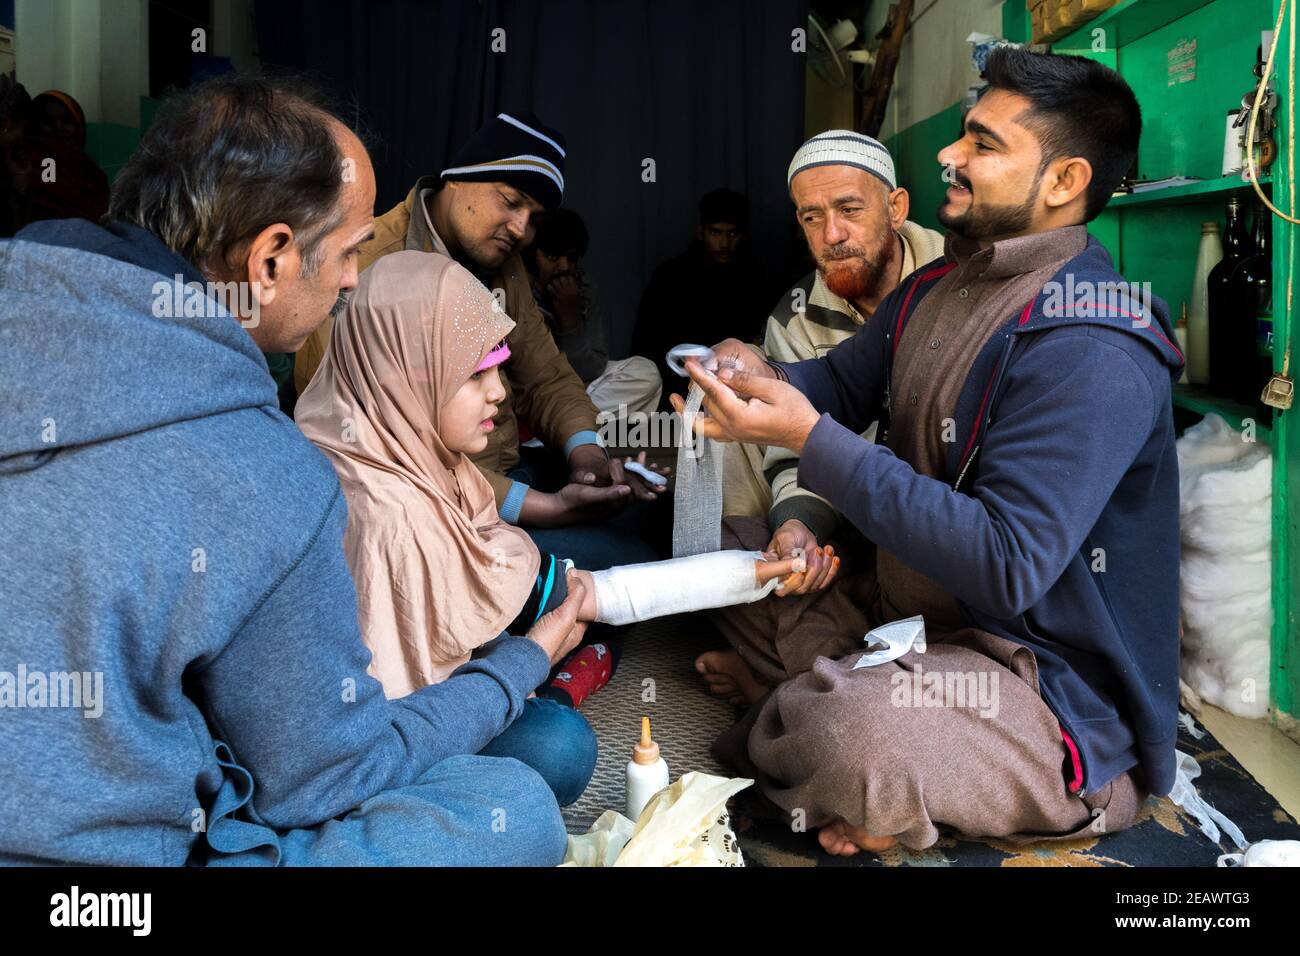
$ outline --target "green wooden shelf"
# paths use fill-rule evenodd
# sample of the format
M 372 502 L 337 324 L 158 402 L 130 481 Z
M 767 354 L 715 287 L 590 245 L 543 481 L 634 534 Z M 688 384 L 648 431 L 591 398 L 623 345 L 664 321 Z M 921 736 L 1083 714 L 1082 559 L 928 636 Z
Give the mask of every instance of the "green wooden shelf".
M 1208 4 L 1212 0 L 1122 0 L 1113 7 L 1084 24 L 1078 29 L 1052 44 L 1054 52 L 1067 52 L 1077 49 L 1092 49 L 1094 30 L 1100 27 L 1105 29 L 1107 45 L 1113 49 L 1128 44 L 1149 34 Z
M 1112 197 L 1106 208 L 1158 205 L 1197 201 L 1209 201 L 1234 192 L 1254 193 L 1250 183 L 1242 180 L 1238 175 L 1216 178 L 1147 192 L 1125 194 Z M 1259 179 L 1262 186 L 1270 186 L 1271 178 L 1266 174 Z
M 1177 384 L 1173 387 L 1173 405 L 1202 415 L 1212 413 L 1220 415 L 1236 430 L 1242 430 L 1244 419 L 1252 419 L 1256 422 L 1255 432 L 1258 440 L 1267 444 L 1272 442 L 1272 430 L 1260 422 L 1257 411 L 1250 406 L 1214 395 L 1201 386 Z

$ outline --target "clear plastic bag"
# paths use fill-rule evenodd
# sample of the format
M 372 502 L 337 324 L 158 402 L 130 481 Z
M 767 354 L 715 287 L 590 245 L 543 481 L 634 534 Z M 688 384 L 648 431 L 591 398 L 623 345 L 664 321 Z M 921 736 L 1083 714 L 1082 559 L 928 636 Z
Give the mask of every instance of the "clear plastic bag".
M 727 778 L 691 771 L 650 799 L 636 824 L 616 811 L 606 811 L 585 835 L 570 836 L 563 866 L 744 866 L 743 859 L 730 824 L 726 804 L 733 795 L 754 783 L 746 778 Z
M 1300 841 L 1292 840 L 1261 840 L 1241 852 L 1221 855 L 1218 859 L 1218 867 L 1234 867 L 1238 866 L 1257 867 L 1293 867 L 1300 866 Z

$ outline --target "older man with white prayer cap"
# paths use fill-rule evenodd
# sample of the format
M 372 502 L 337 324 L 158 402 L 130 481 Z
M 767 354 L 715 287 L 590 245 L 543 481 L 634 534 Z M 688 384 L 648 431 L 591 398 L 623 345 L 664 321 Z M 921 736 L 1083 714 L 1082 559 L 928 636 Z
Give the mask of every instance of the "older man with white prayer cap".
M 765 330 L 764 351 L 770 359 L 791 362 L 822 356 L 856 332 L 881 302 L 907 275 L 943 254 L 943 235 L 908 221 L 909 195 L 896 181 L 893 157 L 879 141 L 851 130 L 830 130 L 810 138 L 795 153 L 787 174 L 790 194 L 816 268 L 783 295 L 772 311 Z M 808 550 L 831 537 L 839 526 L 839 515 L 825 500 L 797 486 L 797 457 L 784 448 L 728 444 L 724 472 L 724 514 L 766 518 L 773 532 L 772 547 L 782 552 L 797 546 Z

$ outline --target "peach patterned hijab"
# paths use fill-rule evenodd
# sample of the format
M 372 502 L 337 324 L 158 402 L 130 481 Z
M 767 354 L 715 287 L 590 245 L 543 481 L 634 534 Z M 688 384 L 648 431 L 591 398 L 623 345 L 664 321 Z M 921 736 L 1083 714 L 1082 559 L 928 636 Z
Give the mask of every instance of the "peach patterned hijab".
M 343 546 L 357 586 L 361 630 L 373 656 L 371 669 L 391 699 L 442 680 L 469 658 L 473 649 L 496 637 L 523 608 L 540 563 L 537 549 L 525 532 L 500 520 L 491 487 L 471 461 L 445 448 L 437 432 L 439 412 L 514 326 L 486 288 L 452 259 L 435 253 L 404 251 L 384 256 L 364 272 L 344 314 L 336 320 L 325 359 L 295 408 L 300 429 L 328 456 L 339 477 L 350 511 Z

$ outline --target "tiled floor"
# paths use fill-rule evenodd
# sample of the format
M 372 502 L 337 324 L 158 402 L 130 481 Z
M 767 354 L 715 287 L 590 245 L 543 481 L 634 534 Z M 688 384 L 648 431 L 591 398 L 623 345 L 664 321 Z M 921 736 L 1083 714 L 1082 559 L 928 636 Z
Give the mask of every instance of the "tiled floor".
M 1292 816 L 1300 818 L 1300 744 L 1285 735 L 1266 720 L 1248 720 L 1235 716 L 1209 704 L 1204 704 L 1198 718 L 1241 764 Z

